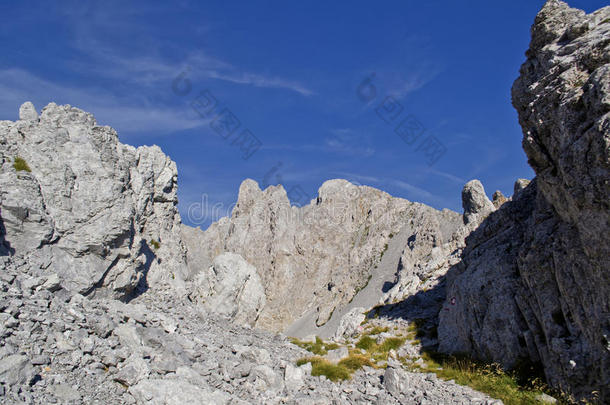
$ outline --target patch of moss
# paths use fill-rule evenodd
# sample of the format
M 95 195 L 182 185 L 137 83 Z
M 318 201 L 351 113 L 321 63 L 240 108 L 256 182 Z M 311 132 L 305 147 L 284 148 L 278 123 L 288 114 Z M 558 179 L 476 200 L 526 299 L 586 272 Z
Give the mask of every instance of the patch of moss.
M 380 262 L 388 248 L 388 244 L 387 243 L 385 244 L 380 256 Z
M 22 171 L 31 172 L 31 170 L 26 161 L 22 158 L 18 156 L 17 155 L 14 159 L 13 167 L 14 167 L 16 171 Z
M 158 250 L 160 247 L 160 242 L 154 239 L 150 239 L 149 244 L 156 250 Z
M 354 353 L 352 352 L 349 356 L 336 364 L 318 356 L 308 357 L 297 360 L 297 367 L 310 362 L 312 366 L 311 376 L 319 376 L 323 375 L 331 381 L 335 381 L 346 380 L 350 378 L 354 372 L 365 366 L 375 367 L 369 358 L 360 354 Z

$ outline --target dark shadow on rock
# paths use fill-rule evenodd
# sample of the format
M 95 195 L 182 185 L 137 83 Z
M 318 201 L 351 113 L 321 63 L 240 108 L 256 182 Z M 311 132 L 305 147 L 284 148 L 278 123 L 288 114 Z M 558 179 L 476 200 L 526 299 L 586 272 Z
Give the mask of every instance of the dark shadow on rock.
M 399 302 L 391 304 L 380 305 L 371 310 L 368 314 L 368 318 L 384 318 L 388 320 L 395 320 L 400 319 L 415 323 L 417 327 L 417 336 L 421 341 L 424 351 L 435 351 L 438 347 L 437 329 L 439 321 L 439 314 L 446 299 L 446 293 L 447 279 L 451 277 L 454 273 L 458 272 L 459 264 L 451 267 L 445 275 L 439 277 L 436 286 L 426 290 L 421 290 L 414 294 Z
M 382 287 L 382 291 L 383 293 L 387 293 L 396 283 L 397 282 L 393 282 L 385 281 Z
M 152 263 L 156 259 L 156 255 L 149 245 L 145 240 L 141 240 L 140 245 L 141 243 L 140 250 L 146 257 L 146 261 L 142 269 L 142 275 L 137 285 L 131 294 L 127 297 L 126 301 L 127 303 L 145 293 L 149 288 L 147 280 L 147 275 Z
M 4 222 L 1 216 L 1 210 L 0 212 L 0 256 L 13 256 L 15 253 L 15 249 L 11 247 L 10 242 L 5 239 L 6 231 L 6 229 L 4 225 Z

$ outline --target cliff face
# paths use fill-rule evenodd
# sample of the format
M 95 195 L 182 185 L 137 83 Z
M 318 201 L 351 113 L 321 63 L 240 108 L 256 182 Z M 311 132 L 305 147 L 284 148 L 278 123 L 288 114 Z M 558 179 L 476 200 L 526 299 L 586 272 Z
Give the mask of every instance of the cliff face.
M 598 397 L 606 401 L 610 396 L 610 166 L 610 6 L 588 15 L 559 1 L 553 0 L 547 3 L 538 15 L 532 28 L 532 40 L 519 76 L 513 87 L 513 104 L 517 110 L 524 135 L 523 146 L 538 178 L 487 218 L 468 238 L 462 261 L 450 271 L 446 305 L 440 313 L 439 335 L 440 350 L 448 352 L 470 352 L 480 357 L 512 366 L 522 357 L 541 362 L 550 383 L 579 397 Z
M 176 166 L 157 146 L 136 148 L 119 143 L 117 133 L 109 127 L 98 126 L 92 115 L 72 107 L 49 104 L 39 116 L 31 103 L 25 103 L 20 110 L 20 121 L 0 121 L 0 157 L 1 255 L 6 256 L 23 271 L 35 275 L 56 273 L 65 288 L 86 295 L 103 295 L 124 299 L 131 297 L 139 285 L 143 290 L 150 284 L 164 280 L 177 284 L 186 277 L 185 250 L 180 240 L 180 217 L 176 208 L 177 173 Z
M 461 215 L 450 211 L 438 211 L 430 207 L 391 196 L 370 187 L 354 185 L 344 180 L 329 180 L 321 186 L 317 200 L 302 208 L 291 206 L 282 186 L 272 186 L 262 191 L 254 181 L 246 180 L 241 184 L 238 202 L 230 218 L 224 218 L 197 237 L 199 248 L 189 249 L 189 262 L 200 268 L 207 267 L 216 256 L 224 252 L 238 253 L 257 269 L 266 292 L 267 302 L 256 325 L 271 330 L 283 330 L 306 313 L 314 313 L 315 325 L 319 327 L 327 323 L 331 316 L 353 299 L 381 269 L 380 265 L 391 241 L 406 227 L 413 237 L 412 245 L 426 244 L 426 256 L 434 246 L 440 247 L 452 240 L 454 234 L 462 225 Z M 415 242 L 415 235 L 424 233 L 429 228 L 434 231 L 434 240 L 429 241 L 419 237 Z M 380 288 L 373 305 L 383 296 Z M 396 262 L 390 271 L 392 275 L 397 271 Z M 185 233 L 189 235 L 193 232 L 187 229 Z M 407 247 L 402 244 L 400 251 Z

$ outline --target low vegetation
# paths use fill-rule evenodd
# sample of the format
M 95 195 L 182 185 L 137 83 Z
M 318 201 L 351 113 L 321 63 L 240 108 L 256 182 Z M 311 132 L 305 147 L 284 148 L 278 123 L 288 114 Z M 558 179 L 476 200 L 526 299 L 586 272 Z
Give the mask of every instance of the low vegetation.
M 149 242 L 150 246 L 151 246 L 155 249 L 153 250 L 158 250 L 160 247 L 160 242 L 154 239 L 152 239 Z
M 312 367 L 312 376 L 319 376 L 323 375 L 327 378 L 332 381 L 346 380 L 350 378 L 354 372 L 365 366 L 375 367 L 372 361 L 365 356 L 352 352 L 348 357 L 335 364 L 321 357 L 317 356 L 302 358 L 297 361 L 297 365 L 300 366 L 307 363 L 311 363 Z
M 385 244 L 380 256 L 380 262 L 388 248 L 388 244 L 387 243 Z
M 22 171 L 31 172 L 31 170 L 26 161 L 22 158 L 18 156 L 17 155 L 14 159 L 13 167 L 14 167 L 16 171 Z
M 291 338 L 291 342 L 296 345 L 316 355 L 322 356 L 327 354 L 331 350 L 339 348 L 339 345 L 335 343 L 326 343 L 316 336 L 315 342 L 306 342 L 295 338 Z
M 432 351 L 424 351 L 421 356 L 423 364 L 414 364 L 406 359 L 401 359 L 406 367 L 413 371 L 430 372 L 445 380 L 453 380 L 458 384 L 467 386 L 501 400 L 507 405 L 542 404 L 536 397 L 544 393 L 560 399 L 557 403 L 566 405 L 574 403 L 562 395 L 549 389 L 544 380 L 544 375 L 540 366 L 524 361 L 520 362 L 512 371 L 505 371 L 497 363 L 488 363 L 476 361 L 466 355 L 461 354 L 447 355 Z M 436 326 L 426 328 L 425 319 L 416 319 L 409 327 L 407 337 L 414 342 L 418 342 L 417 338 L 430 337 L 436 337 Z
M 362 290 L 367 287 L 369 283 L 372 278 L 372 274 L 370 274 L 367 279 L 367 280 L 363 285 L 359 286 L 355 289 L 354 293 L 349 302 L 350 303 L 351 303 L 358 293 Z
M 446 355 L 434 352 L 426 352 L 422 355 L 424 366 L 416 366 L 415 370 L 434 373 L 440 378 L 447 380 L 453 380 L 459 384 L 468 386 L 474 389 L 487 394 L 494 398 L 500 399 L 507 405 L 523 405 L 540 403 L 536 397 L 548 390 L 542 379 L 535 374 L 519 373 L 518 371 L 506 372 L 497 364 L 489 364 L 477 362 L 465 355 Z
M 513 371 L 505 371 L 499 365 L 476 361 L 465 355 L 447 355 L 431 351 L 424 351 L 421 355 L 421 361 L 416 358 L 398 358 L 410 371 L 435 373 L 441 379 L 454 381 L 458 384 L 467 386 L 501 400 L 507 405 L 539 404 L 538 396 L 544 393 L 559 398 L 557 404 L 569 405 L 574 403 L 568 398 L 552 390 L 545 384 L 543 372 L 539 366 L 524 361 L 519 363 Z M 436 337 L 436 327 L 428 323 L 423 319 L 414 319 L 404 333 L 378 341 L 377 335 L 390 332 L 390 327 L 368 326 L 349 351 L 349 356 L 335 364 L 322 357 L 331 350 L 341 347 L 335 343 L 326 343 L 317 336 L 315 342 L 305 342 L 292 338 L 293 343 L 311 352 L 314 356 L 299 359 L 296 365 L 311 363 L 313 376 L 324 376 L 332 381 L 348 380 L 358 370 L 365 366 L 380 368 L 385 367 L 390 351 L 399 349 L 407 340 L 419 344 L 419 339 Z
M 311 376 L 321 376 L 323 375 L 327 378 L 332 381 L 346 380 L 351 377 L 351 373 L 349 369 L 342 365 L 333 363 L 319 356 L 316 356 L 299 359 L 296 364 L 300 366 L 307 363 L 311 363 L 312 367 Z

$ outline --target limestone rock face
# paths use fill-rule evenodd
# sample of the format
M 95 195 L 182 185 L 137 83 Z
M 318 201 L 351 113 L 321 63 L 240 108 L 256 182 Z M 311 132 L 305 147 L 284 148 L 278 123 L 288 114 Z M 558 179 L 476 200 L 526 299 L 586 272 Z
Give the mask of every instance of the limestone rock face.
M 483 186 L 479 180 L 470 180 L 464 187 L 462 193 L 462 202 L 464 210 L 464 220 L 465 224 L 474 223 L 480 223 L 482 219 L 489 215 L 489 214 L 496 209 L 485 193 Z
M 427 206 L 401 199 L 367 186 L 357 186 L 345 180 L 329 180 L 320 187 L 317 199 L 303 207 L 291 206 L 283 186 L 271 186 L 262 191 L 254 180 L 245 180 L 240 187 L 238 201 L 230 218 L 224 218 L 209 227 L 193 250 L 189 249 L 189 263 L 195 263 L 199 269 L 190 268 L 192 274 L 209 266 L 215 257 L 224 252 L 236 252 L 256 268 L 264 286 L 267 300 L 256 325 L 269 330 L 283 330 L 305 314 L 315 313 L 315 326 L 325 325 L 337 309 L 343 307 L 382 269 L 378 267 L 391 239 L 410 223 L 414 233 L 425 223 L 434 222 L 438 229 L 442 228 L 447 241 L 462 222 L 459 214 L 448 211 L 439 211 Z M 445 243 L 439 235 L 438 245 Z M 390 274 L 397 272 L 395 264 Z M 382 297 L 380 292 L 374 302 Z
M 197 275 L 194 282 L 196 286 L 191 296 L 194 301 L 202 304 L 203 308 L 217 314 L 225 316 L 240 324 L 254 325 L 260 312 L 265 305 L 266 299 L 264 290 L 259 276 L 255 268 L 244 260 L 240 255 L 232 253 L 223 253 L 215 258 L 212 265 L 207 271 L 201 272 Z
M 559 1 L 550 0 L 538 15 L 532 28 L 532 40 L 520 75 L 513 87 L 513 104 L 517 110 L 524 135 L 523 146 L 537 177 L 532 183 L 516 182 L 514 196 L 488 217 L 468 239 L 462 262 L 449 272 L 449 287 L 438 330 L 441 350 L 453 352 L 464 351 L 511 366 L 522 356 L 542 363 L 549 383 L 579 397 L 591 397 L 594 390 L 603 403 L 610 398 L 610 237 L 610 23 L 610 6 L 588 15 Z
M 436 292 L 435 300 L 443 301 L 444 297 L 444 276 L 450 268 L 460 262 L 466 236 L 480 224 L 495 208 L 487 196 L 484 188 L 479 180 L 471 180 L 464 187 L 462 193 L 464 213 L 461 217 L 450 211 L 443 211 L 440 216 L 421 216 L 413 219 L 414 228 L 401 255 L 397 271 L 397 282 L 383 297 L 384 303 L 389 304 L 404 300 L 420 291 L 428 290 Z
M 113 128 L 98 125 L 92 115 L 67 105 L 61 107 L 51 102 L 39 115 L 29 101 L 21 107 L 18 122 L 0 121 L 0 160 L 1 254 L 21 259 L 32 273 L 57 273 L 63 287 L 75 292 L 125 298 L 131 295 L 139 284 L 142 288 L 166 279 L 177 284 L 186 276 L 185 250 L 180 240 L 180 217 L 176 208 L 177 166 L 156 146 L 135 148 L 120 143 Z M 16 164 L 19 157 L 28 165 L 26 169 Z

